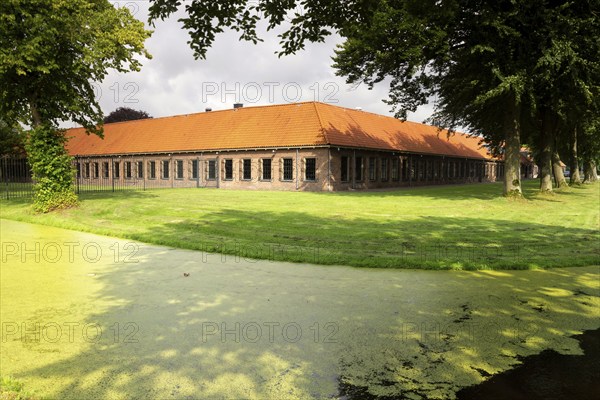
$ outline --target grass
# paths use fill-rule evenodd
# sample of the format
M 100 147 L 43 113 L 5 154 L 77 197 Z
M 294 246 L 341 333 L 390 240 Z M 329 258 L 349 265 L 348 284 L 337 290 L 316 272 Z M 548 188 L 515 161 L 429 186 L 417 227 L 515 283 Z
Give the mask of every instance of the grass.
M 10 377 L 0 377 L 0 400 L 35 400 L 38 398 L 24 390 L 24 387 L 22 383 Z
M 600 264 L 600 183 L 561 190 L 552 195 L 537 194 L 537 182 L 529 181 L 524 184 L 526 200 L 512 200 L 501 197 L 501 184 L 489 184 L 431 187 L 390 191 L 327 193 L 248 191 L 205 189 L 166 189 L 158 191 L 131 191 L 112 193 L 82 193 L 80 208 L 42 215 L 33 214 L 27 200 L 12 199 L 0 201 L 0 217 L 176 247 L 262 259 L 371 267 L 450 269 L 524 269 L 592 265 Z

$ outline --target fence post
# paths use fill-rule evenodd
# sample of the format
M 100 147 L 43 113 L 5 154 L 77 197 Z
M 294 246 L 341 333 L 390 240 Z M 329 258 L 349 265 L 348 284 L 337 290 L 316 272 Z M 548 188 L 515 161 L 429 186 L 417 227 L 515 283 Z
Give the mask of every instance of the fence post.
M 9 193 L 8 175 L 7 171 L 8 169 L 8 165 L 7 158 L 3 158 L 2 160 L 4 165 L 2 169 L 3 173 L 3 179 L 5 183 L 6 198 L 8 201 L 10 191 Z
M 115 162 L 113 158 L 111 158 L 112 169 L 111 174 L 112 191 L 114 194 L 115 190 Z
M 76 185 L 77 193 L 79 196 L 80 192 L 80 182 L 81 176 L 80 171 L 79 173 L 81 167 L 81 163 L 79 163 L 79 167 L 77 172 L 76 173 Z M 75 160 L 77 166 L 78 159 L 76 156 Z

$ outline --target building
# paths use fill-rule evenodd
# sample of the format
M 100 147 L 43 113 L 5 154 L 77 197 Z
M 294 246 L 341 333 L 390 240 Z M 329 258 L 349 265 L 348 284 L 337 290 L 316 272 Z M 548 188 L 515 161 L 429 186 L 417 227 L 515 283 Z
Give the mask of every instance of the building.
M 521 175 L 522 179 L 530 179 L 537 178 L 539 173 L 539 168 L 535 161 L 531 152 L 527 147 L 522 147 L 520 151 L 520 167 Z
M 450 137 L 431 126 L 410 122 L 403 122 L 394 118 L 317 102 L 251 107 L 237 107 L 233 109 L 167 117 L 106 124 L 104 130 L 104 139 L 86 134 L 83 128 L 68 129 L 68 152 L 76 158 L 78 182 L 103 186 L 117 184 L 150 187 L 203 187 L 280 190 L 335 191 L 357 189 L 391 188 L 405 186 L 494 181 L 503 175 L 503 163 L 491 157 L 479 138 L 458 133 Z

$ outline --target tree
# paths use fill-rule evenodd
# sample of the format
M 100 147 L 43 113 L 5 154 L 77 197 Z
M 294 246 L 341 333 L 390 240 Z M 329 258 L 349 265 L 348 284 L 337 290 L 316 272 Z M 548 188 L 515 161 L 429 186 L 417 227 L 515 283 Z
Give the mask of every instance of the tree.
M 24 145 L 24 135 L 19 125 L 0 119 L 0 156 L 9 155 L 16 155 L 21 156 L 25 154 Z
M 589 113 L 582 123 L 580 139 L 582 146 L 581 154 L 584 174 L 584 183 L 591 183 L 598 180 L 597 167 L 600 163 L 600 140 L 597 139 L 600 137 L 600 114 L 596 113 Z
M 176 0 L 151 0 L 149 23 L 153 24 L 158 19 L 164 20 L 183 7 L 188 15 L 178 19 L 190 34 L 189 46 L 194 50 L 194 58 L 205 58 L 207 51 L 215 41 L 216 35 L 223 32 L 225 27 L 240 32 L 240 39 L 256 43 L 261 40 L 256 32 L 257 24 L 262 18 L 267 21 L 269 30 L 289 24 L 289 28 L 280 35 L 282 49 L 279 55 L 293 54 L 303 49 L 306 42 L 321 42 L 334 31 L 342 31 L 348 21 L 368 21 L 368 17 L 380 0 L 324 1 L 320 0 L 227 0 L 212 1 L 198 0 L 184 1 Z
M 126 121 L 143 119 L 152 118 L 147 112 L 139 110 L 135 110 L 127 107 L 119 107 L 114 111 L 112 112 L 104 118 L 104 123 L 110 123 Z
M 289 26 L 280 36 L 282 49 L 280 54 L 291 54 L 303 48 L 305 41 L 322 41 L 332 31 L 337 31 L 346 39 L 334 58 L 338 74 L 346 77 L 349 83 L 365 83 L 370 86 L 391 77 L 388 103 L 400 119 L 435 96 L 437 111 L 432 122 L 451 131 L 457 126 L 464 126 L 484 136 L 504 158 L 506 166 L 504 194 L 521 196 L 519 153 L 521 142 L 536 143 L 542 156 L 541 190 L 552 190 L 551 169 L 558 125 L 575 102 L 583 109 L 589 109 L 590 99 L 598 96 L 599 36 L 598 0 L 567 1 L 563 0 L 503 0 L 492 2 L 473 0 L 369 0 L 342 2 L 264 0 L 260 1 L 230 0 L 207 2 L 195 0 L 185 4 L 187 15 L 181 19 L 191 36 L 190 44 L 197 57 L 203 57 L 215 38 L 226 26 L 241 33 L 241 39 L 257 42 L 256 23 L 262 18 L 268 21 L 268 29 L 284 25 L 286 14 L 293 13 Z M 152 0 L 150 21 L 166 18 L 181 6 L 181 2 Z M 303 10 L 294 12 L 300 3 Z
M 597 16 L 597 0 L 576 2 L 537 0 L 482 2 L 465 0 L 453 2 L 382 2 L 381 11 L 376 12 L 372 24 L 357 24 L 341 48 L 336 52 L 335 65 L 350 83 L 363 82 L 372 85 L 388 76 L 392 77 L 390 85 L 390 102 L 401 117 L 432 96 L 437 97 L 436 112 L 432 120 L 436 125 L 451 128 L 461 125 L 485 137 L 493 146 L 502 150 L 506 166 L 504 194 L 520 194 L 519 169 L 520 140 L 535 144 L 540 155 L 541 172 L 540 191 L 552 191 L 552 166 L 561 164 L 556 148 L 558 141 L 563 139 L 557 130 L 569 119 L 568 114 L 583 115 L 598 95 L 600 72 L 598 60 L 600 27 Z M 557 182 L 563 185 L 562 169 L 556 167 Z
M 458 2 L 408 1 L 396 3 L 382 1 L 370 24 L 357 26 L 349 34 L 345 43 L 336 51 L 335 64 L 339 74 L 347 77 L 349 83 L 363 82 L 371 87 L 391 75 L 389 103 L 398 117 L 404 118 L 407 111 L 413 111 L 434 96 L 437 98 L 436 111 L 430 122 L 453 131 L 459 125 L 484 137 L 505 160 L 504 194 L 512 196 L 521 196 L 520 168 L 521 124 L 527 85 L 526 61 L 509 55 L 521 53 L 521 32 L 512 27 L 515 12 L 504 4 L 493 2 L 484 3 L 467 1 Z
M 123 72 L 140 70 L 139 55 L 150 57 L 144 46 L 144 42 L 152 33 L 144 29 L 143 23 L 135 19 L 126 8 L 115 9 L 108 0 L 3 0 L 0 4 L 0 87 L 1 92 L 0 115 L 9 115 L 32 128 L 28 136 L 27 149 L 31 164 L 41 166 L 34 170 L 35 187 L 34 208 L 44 211 L 54 208 L 68 207 L 76 203 L 72 180 L 71 161 L 64 149 L 64 133 L 56 128 L 61 121 L 70 120 L 84 126 L 88 132 L 102 135 L 102 112 L 94 96 L 93 83 L 102 81 L 110 68 Z M 60 165 L 46 158 L 45 154 L 54 154 Z M 63 173 L 62 179 L 58 179 L 52 168 Z

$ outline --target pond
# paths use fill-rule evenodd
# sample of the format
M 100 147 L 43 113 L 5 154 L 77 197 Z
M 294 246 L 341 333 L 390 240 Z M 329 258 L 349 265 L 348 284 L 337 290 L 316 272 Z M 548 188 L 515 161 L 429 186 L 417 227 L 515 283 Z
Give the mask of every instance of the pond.
M 0 220 L 1 264 L 1 374 L 24 382 L 27 389 L 45 397 L 69 399 L 94 398 L 340 398 L 453 399 L 461 389 L 473 386 L 518 366 L 525 358 L 546 351 L 575 356 L 584 354 L 575 335 L 600 327 L 599 266 L 540 271 L 442 271 L 367 269 L 261 261 L 157 246 L 38 225 Z

